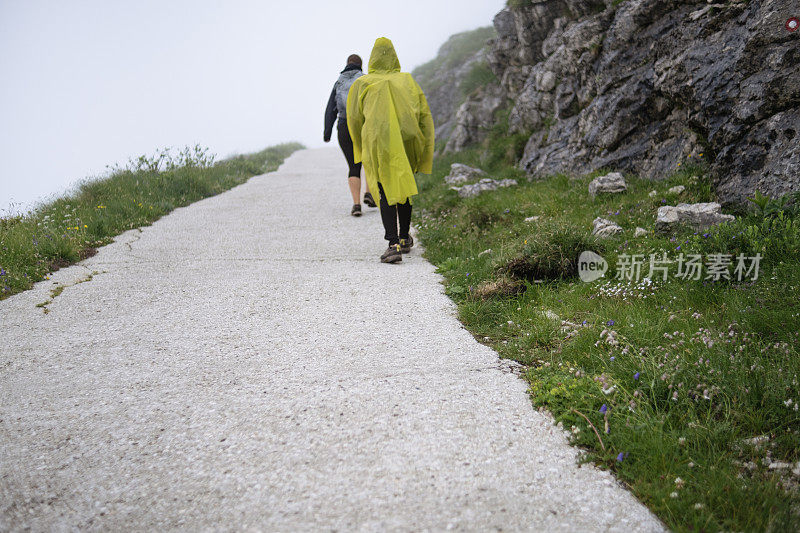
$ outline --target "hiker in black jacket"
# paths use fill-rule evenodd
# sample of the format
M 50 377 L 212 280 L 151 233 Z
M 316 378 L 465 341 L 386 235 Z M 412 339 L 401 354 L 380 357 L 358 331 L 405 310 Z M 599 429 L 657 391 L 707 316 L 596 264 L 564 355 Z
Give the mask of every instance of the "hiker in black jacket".
M 324 139 L 326 143 L 330 141 L 334 122 L 338 118 L 338 141 L 349 166 L 348 177 L 349 186 L 354 205 L 351 210 L 351 216 L 361 216 L 360 192 L 361 188 L 361 171 L 362 163 L 354 163 L 353 144 L 348 129 L 346 115 L 346 108 L 347 98 L 350 87 L 355 80 L 362 75 L 362 60 L 358 55 L 354 54 L 348 57 L 346 66 L 335 83 L 328 102 L 325 114 Z M 377 207 L 368 187 L 363 200 L 368 207 Z

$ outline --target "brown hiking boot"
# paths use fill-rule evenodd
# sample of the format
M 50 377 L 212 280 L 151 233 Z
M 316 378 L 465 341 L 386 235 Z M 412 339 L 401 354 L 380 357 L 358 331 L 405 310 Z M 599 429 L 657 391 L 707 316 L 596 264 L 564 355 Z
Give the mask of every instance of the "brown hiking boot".
M 395 245 L 390 245 L 384 253 L 380 257 L 382 263 L 396 263 L 402 261 L 402 255 L 399 244 Z
M 354 204 L 351 210 L 351 215 L 355 217 L 360 217 L 362 214 L 361 205 L 359 204 Z
M 413 238 L 409 235 L 407 239 L 400 239 L 400 245 L 401 253 L 405 254 L 410 253 L 411 248 L 414 246 L 414 242 Z

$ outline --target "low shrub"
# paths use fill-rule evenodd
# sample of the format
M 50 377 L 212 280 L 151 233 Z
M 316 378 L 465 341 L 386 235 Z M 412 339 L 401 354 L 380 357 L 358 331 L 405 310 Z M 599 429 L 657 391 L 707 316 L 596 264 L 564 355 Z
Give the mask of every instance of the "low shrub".
M 576 278 L 578 271 L 578 258 L 581 252 L 589 249 L 600 253 L 603 249 L 602 243 L 588 234 L 586 230 L 573 225 L 553 224 L 541 224 L 535 233 L 525 240 L 521 252 L 509 260 L 503 262 L 498 268 L 498 272 L 509 276 L 513 279 L 524 280 L 531 282 L 539 280 L 562 280 Z

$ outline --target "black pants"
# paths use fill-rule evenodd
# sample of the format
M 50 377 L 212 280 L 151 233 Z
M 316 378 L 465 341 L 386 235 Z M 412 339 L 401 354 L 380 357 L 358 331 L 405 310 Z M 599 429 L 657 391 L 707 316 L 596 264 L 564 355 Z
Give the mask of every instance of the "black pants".
M 390 246 L 398 244 L 400 239 L 408 239 L 410 227 L 412 207 L 409 199 L 404 204 L 388 205 L 382 185 L 379 182 L 380 200 L 380 212 L 385 232 L 385 238 L 389 243 Z M 399 235 L 398 232 L 398 218 L 399 220 Z
M 338 141 L 341 149 L 347 161 L 349 169 L 348 177 L 360 177 L 361 171 L 362 163 L 354 163 L 354 153 L 352 140 L 347 127 L 346 121 L 339 120 L 337 125 Z

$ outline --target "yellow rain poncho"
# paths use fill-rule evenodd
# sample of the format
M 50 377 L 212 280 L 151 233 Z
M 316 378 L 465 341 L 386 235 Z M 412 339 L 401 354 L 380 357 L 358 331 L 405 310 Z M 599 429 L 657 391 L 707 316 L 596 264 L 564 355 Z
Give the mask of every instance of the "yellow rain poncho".
M 347 124 L 353 142 L 355 162 L 363 161 L 367 182 L 371 191 L 377 195 L 379 181 L 383 188 L 389 205 L 404 203 L 418 192 L 414 176 L 416 172 L 431 173 L 434 147 L 434 123 L 424 93 L 410 74 L 400 72 L 400 64 L 391 41 L 382 37 L 376 40 L 369 61 L 367 74 L 358 78 L 351 86 L 347 100 Z

